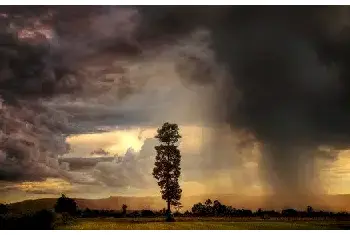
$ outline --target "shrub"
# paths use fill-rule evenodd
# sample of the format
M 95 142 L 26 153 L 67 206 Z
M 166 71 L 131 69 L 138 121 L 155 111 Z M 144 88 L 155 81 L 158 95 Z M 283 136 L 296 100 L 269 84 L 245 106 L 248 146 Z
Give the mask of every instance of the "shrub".
M 133 218 L 137 217 L 141 217 L 141 213 L 138 211 L 134 211 L 130 213 L 126 216 L 131 217 L 135 217 Z
M 149 210 L 142 210 L 141 212 L 141 216 L 144 217 L 154 217 L 155 215 L 155 213 L 153 211 Z
M 8 213 L 8 207 L 4 204 L 0 204 L 0 215 L 3 215 Z
M 28 214 L 20 216 L 1 216 L 0 219 L 0 229 L 13 230 L 42 230 L 53 229 L 53 228 L 55 217 L 54 213 L 50 211 L 46 210 L 42 210 L 34 214 Z

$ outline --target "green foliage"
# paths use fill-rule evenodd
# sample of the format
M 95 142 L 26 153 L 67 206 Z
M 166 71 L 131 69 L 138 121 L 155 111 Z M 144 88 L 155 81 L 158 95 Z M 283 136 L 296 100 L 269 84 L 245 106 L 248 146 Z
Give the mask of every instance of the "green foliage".
M 205 202 L 206 207 L 207 206 L 211 206 L 212 204 L 212 203 L 211 199 L 207 199 Z
M 193 215 L 198 216 L 223 217 L 228 216 L 233 216 L 248 217 L 253 215 L 252 211 L 243 209 L 239 210 L 236 209 L 231 207 L 232 206 L 227 206 L 221 203 L 220 201 L 216 200 L 213 201 L 209 199 L 207 199 L 203 204 L 200 202 L 196 204 L 194 204 L 191 210 L 193 214 Z
M 198 204 L 194 204 L 191 210 L 194 215 L 200 215 L 202 216 L 207 214 L 207 210 L 206 206 L 201 203 L 196 203 Z
M 161 143 L 165 143 L 173 145 L 176 144 L 181 137 L 181 136 L 179 133 L 179 129 L 177 124 L 172 124 L 167 122 L 163 124 L 163 126 L 159 129 L 157 131 L 157 135 L 154 137 L 157 138 Z
M 181 173 L 180 163 L 181 161 L 181 155 L 176 144 L 181 137 L 179 133 L 179 129 L 177 124 L 171 124 L 167 122 L 163 124 L 161 128 L 157 130 L 157 134 L 155 138 L 159 139 L 160 145 L 154 147 L 157 153 L 155 161 L 155 166 L 153 170 L 153 175 L 158 182 L 161 189 L 162 199 L 166 201 L 168 205 L 168 210 L 170 213 L 170 205 L 174 206 L 178 205 L 181 198 L 182 191 L 178 182 L 178 179 Z
M 56 213 L 67 213 L 71 215 L 72 215 L 76 214 L 77 210 L 77 205 L 74 199 L 69 198 L 62 194 L 62 195 L 57 201 L 54 208 Z

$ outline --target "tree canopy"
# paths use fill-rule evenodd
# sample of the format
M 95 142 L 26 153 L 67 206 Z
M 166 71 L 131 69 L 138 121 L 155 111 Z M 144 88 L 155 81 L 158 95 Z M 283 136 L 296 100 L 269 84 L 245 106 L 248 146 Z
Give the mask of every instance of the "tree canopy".
M 76 213 L 77 209 L 77 205 L 74 199 L 69 198 L 62 194 L 62 195 L 57 201 L 54 208 L 56 213 L 67 213 L 72 215 Z

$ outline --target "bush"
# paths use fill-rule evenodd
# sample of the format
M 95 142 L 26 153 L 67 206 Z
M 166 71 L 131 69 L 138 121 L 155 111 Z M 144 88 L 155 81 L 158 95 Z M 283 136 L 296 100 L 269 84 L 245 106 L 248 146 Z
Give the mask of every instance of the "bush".
M 55 217 L 54 213 L 50 211 L 46 210 L 42 210 L 34 214 L 30 214 L 19 216 L 1 216 L 0 219 L 0 229 L 11 230 L 44 230 L 53 229 L 53 228 Z
M 184 216 L 188 216 L 186 217 L 192 216 L 192 213 L 187 210 L 184 212 Z
M 154 217 L 155 215 L 155 213 L 153 211 L 149 210 L 142 210 L 141 212 L 141 216 L 144 217 Z
M 298 216 L 298 211 L 297 211 L 294 209 L 284 209 L 286 210 L 282 210 L 282 215 L 285 216 L 290 217 L 294 217 Z
M 126 216 L 136 218 L 137 217 L 141 217 L 141 213 L 138 211 L 134 211 L 130 213 Z
M 166 216 L 166 220 L 164 221 L 169 222 L 175 222 L 175 220 L 174 216 L 170 213 L 169 212 Z
M 50 211 L 46 210 L 41 210 L 34 215 L 33 220 L 38 223 L 37 224 L 36 227 L 43 229 L 51 229 L 53 228 L 53 224 L 55 217 L 54 213 Z
M 181 213 L 177 211 L 177 212 L 174 213 L 174 216 L 177 217 L 179 217 L 183 215 Z
M 0 215 L 4 215 L 8 213 L 8 207 L 4 204 L 0 204 Z

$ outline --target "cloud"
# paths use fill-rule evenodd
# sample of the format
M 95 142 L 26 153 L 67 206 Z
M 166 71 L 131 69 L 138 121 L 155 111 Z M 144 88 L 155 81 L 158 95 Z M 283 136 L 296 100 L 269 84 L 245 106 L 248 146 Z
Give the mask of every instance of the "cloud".
M 151 40 L 145 38 L 141 40 L 145 52 L 142 59 L 139 48 L 140 44 L 135 40 L 138 36 L 141 15 L 135 7 L 87 8 L 84 14 L 77 13 L 76 8 L 33 8 L 32 12 L 20 8 L 3 8 L 7 18 L 2 26 L 5 33 L 0 36 L 10 45 L 0 50 L 3 63 L 1 65 L 0 95 L 2 99 L 1 111 L 2 119 L 1 149 L 6 157 L 2 157 L 5 167 L 1 171 L 1 179 L 12 180 L 22 180 L 26 178 L 42 180 L 46 177 L 60 177 L 67 174 L 68 164 L 58 165 L 57 157 L 66 153 L 69 149 L 63 138 L 70 134 L 100 131 L 109 126 L 120 125 L 160 124 L 165 119 L 170 117 L 185 121 L 194 121 L 193 110 L 188 107 L 178 114 L 167 107 L 178 99 L 176 107 L 181 107 L 191 95 L 178 85 L 171 90 L 167 89 L 177 78 L 173 62 L 182 56 L 174 50 L 171 54 L 164 53 L 170 48 L 161 48 L 156 57 L 153 49 L 159 45 L 150 45 Z M 154 80 L 141 94 L 140 89 L 144 87 L 150 76 Z M 163 69 L 156 69 L 158 63 L 167 58 L 171 59 L 163 63 Z M 157 86 L 159 82 L 163 84 L 157 95 L 153 86 Z M 162 99 L 165 101 L 152 108 L 153 101 Z M 170 75 L 169 83 L 161 77 L 166 74 Z M 50 35 L 37 35 L 45 29 Z M 139 94 L 129 98 L 130 93 Z M 180 99 L 176 98 L 179 93 L 183 94 Z M 121 98 L 128 102 L 118 102 Z M 153 57 L 150 63 L 146 61 Z
M 312 191 L 309 186 L 317 185 L 319 169 L 315 164 L 319 159 L 332 160 L 337 156 L 337 151 L 348 147 L 349 138 L 347 120 L 350 112 L 347 104 L 349 95 L 347 78 L 349 73 L 347 62 L 349 32 L 347 28 L 348 8 L 325 8 L 309 7 L 297 8 L 275 7 L 159 7 L 33 7 L 29 10 L 22 7 L 4 7 L 1 39 L 7 44 L 0 48 L 0 86 L 1 106 L 0 160 L 2 164 L 0 181 L 44 180 L 48 177 L 60 177 L 81 183 L 117 186 L 136 185 L 143 186 L 148 184 L 140 180 L 150 167 L 141 153 L 128 152 L 125 161 L 85 163 L 83 159 L 58 160 L 58 156 L 70 151 L 65 141 L 66 135 L 101 132 L 118 127 L 142 126 L 142 128 L 161 125 L 165 120 L 183 124 L 197 124 L 217 130 L 205 134 L 205 143 L 191 160 L 184 161 L 188 168 L 200 166 L 204 173 L 221 169 L 225 171 L 232 166 L 241 167 L 251 158 L 258 159 L 262 177 L 276 193 Z M 76 167 L 88 164 L 90 169 L 85 172 L 71 172 L 69 161 L 77 163 Z M 248 151 L 258 145 L 261 154 L 260 159 Z M 319 146 L 329 146 L 331 151 L 320 150 Z M 34 34 L 48 28 L 45 35 Z M 136 165 L 145 170 L 135 169 L 132 164 Z
M 338 43 L 324 36 L 329 32 L 318 19 L 294 28 L 295 23 L 312 15 L 320 18 L 322 13 L 332 15 L 332 10 L 326 11 L 314 8 L 305 8 L 301 11 L 294 9 L 268 7 L 265 11 L 260 11 L 257 15 L 254 8 L 246 9 L 239 13 L 239 23 L 236 14 L 238 10 L 234 9 L 226 16 L 232 20 L 232 28 L 225 24 L 212 30 L 212 47 L 219 62 L 225 65 L 230 74 L 223 82 L 224 86 L 217 93 L 218 106 L 215 110 L 226 110 L 216 118 L 222 118 L 222 122 L 229 123 L 234 130 L 246 130 L 254 134 L 256 141 L 262 143 L 262 161 L 261 168 L 264 176 L 276 193 L 303 193 L 320 192 L 317 188 L 318 169 L 314 163 L 316 154 L 320 145 L 330 145 L 336 148 L 347 148 L 349 140 L 347 132 L 349 128 L 344 118 L 349 116 L 348 108 L 343 105 L 348 95 L 348 86 L 345 78 L 348 71 L 345 67 L 342 55 L 347 45 Z M 332 51 L 342 47 L 344 50 L 325 55 L 323 50 Z M 325 59 L 330 59 L 332 63 L 325 62 Z M 308 33 L 304 31 L 308 27 Z M 320 39 L 324 41 L 319 44 Z
M 90 155 L 101 155 L 105 156 L 110 154 L 110 153 L 106 151 L 101 148 L 96 150 L 95 150 L 90 153 Z
M 61 194 L 62 192 L 70 190 L 72 186 L 67 182 L 59 179 L 55 179 L 49 178 L 44 181 L 40 182 L 34 182 L 36 181 L 30 182 L 24 182 L 14 185 L 13 188 L 29 193 L 36 194 Z
M 51 13 L 49 8 L 32 8 L 34 12 L 29 12 L 22 8 L 13 8 L 3 8 L 6 16 L 1 27 L 3 32 L 0 36 L 6 47 L 0 47 L 0 55 L 2 62 L 0 66 L 1 130 L 0 140 L 1 158 L 3 162 L 0 172 L 0 180 L 43 180 L 47 177 L 61 177 L 62 174 L 66 174 L 58 163 L 57 157 L 70 150 L 65 142 L 66 135 L 80 130 L 68 121 L 75 113 L 67 111 L 58 111 L 46 103 L 54 97 L 81 97 L 92 96 L 108 92 L 110 87 L 116 86 L 120 94 L 131 89 L 127 79 L 120 77 L 115 80 L 107 80 L 98 72 L 85 71 L 81 69 L 83 58 L 87 56 L 92 57 L 107 49 L 103 46 L 110 47 L 113 40 L 116 44 L 121 43 L 125 44 L 132 33 L 134 27 L 130 19 L 137 13 L 130 8 L 109 9 L 110 13 L 93 17 L 91 27 L 82 32 L 91 35 L 84 40 L 71 30 L 79 20 L 75 18 L 69 25 L 65 20 L 71 17 L 74 12 L 58 8 Z M 37 33 L 47 27 L 52 35 L 45 37 Z M 117 53 L 121 48 L 117 46 L 113 52 Z M 116 72 L 113 67 L 109 71 Z M 105 71 L 105 67 L 101 69 Z M 67 168 L 66 164 L 63 168 Z
M 83 170 L 90 169 L 94 167 L 100 162 L 105 162 L 109 163 L 115 161 L 117 157 L 70 157 L 66 157 L 64 158 L 59 158 L 58 162 L 59 161 L 61 165 L 64 164 L 67 164 L 63 167 L 67 170 L 75 171 L 76 170 Z
M 6 153 L 5 152 L 0 150 L 0 163 L 4 162 L 6 159 Z
M 152 175 L 153 166 L 154 162 L 154 148 L 155 144 L 153 140 L 147 139 L 141 149 L 139 153 L 135 152 L 132 148 L 128 149 L 124 156 L 118 161 L 115 161 L 111 163 L 107 162 L 98 162 L 92 171 L 92 176 L 99 182 L 106 186 L 111 187 L 126 188 L 131 187 L 141 189 L 150 187 L 150 185 L 154 185 L 154 181 Z
M 345 19 L 349 17 L 349 9 L 340 7 L 331 9 L 312 7 L 295 8 L 285 7 L 229 7 L 225 8 L 215 8 L 212 13 L 201 11 L 195 15 L 196 21 L 189 22 L 180 17 L 182 11 L 178 8 L 167 8 L 163 15 L 173 20 L 166 22 L 173 25 L 168 31 L 159 30 L 159 34 L 171 35 L 178 39 L 190 34 L 202 27 L 206 28 L 208 35 L 199 37 L 202 43 L 198 43 L 199 47 L 194 47 L 186 40 L 189 52 L 185 57 L 185 62 L 179 64 L 178 69 L 182 70 L 184 79 L 203 87 L 211 87 L 213 92 L 203 96 L 213 98 L 206 106 L 209 116 L 204 122 L 216 123 L 218 127 L 230 124 L 233 134 L 243 131 L 252 134 L 251 144 L 260 144 L 262 154 L 260 167 L 262 176 L 272 188 L 273 192 L 283 194 L 320 193 L 318 178 L 319 168 L 314 164 L 320 157 L 331 160 L 337 154 L 320 153 L 319 147 L 325 145 L 337 149 L 347 149 L 349 144 L 349 126 L 346 120 L 350 113 L 347 104 L 349 93 L 347 78 L 349 73 L 346 59 L 348 52 L 348 26 Z M 224 167 L 232 161 L 232 156 L 218 152 L 218 158 L 213 161 L 214 165 Z M 215 136 L 220 137 L 224 132 L 219 128 Z M 189 70 L 182 69 L 182 64 L 189 65 Z M 205 53 L 195 50 L 203 47 Z M 215 19 L 210 23 L 203 18 Z M 213 154 L 221 148 L 213 148 Z M 330 25 L 334 25 L 337 30 L 332 30 Z M 332 17 L 331 24 L 325 22 Z M 311 15 L 313 20 L 307 21 Z
M 0 170 L 0 179 L 3 180 L 41 180 L 48 176 L 55 177 L 59 177 L 61 171 L 56 158 L 58 154 L 62 154 L 66 152 L 68 148 L 63 135 L 65 119 L 60 117 L 59 113 L 52 112 L 42 113 L 38 115 L 35 111 L 41 108 L 26 102 L 20 103 L 24 106 L 16 107 L 4 105 L 0 111 L 2 129 L 0 137 L 1 141 L 0 145 L 2 154 L 2 166 Z

